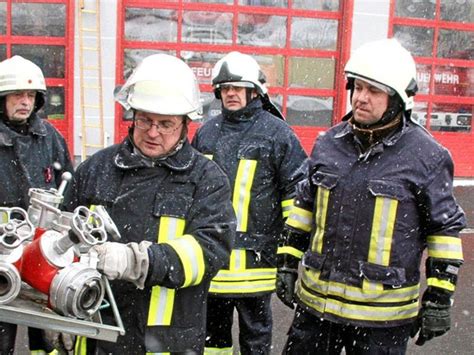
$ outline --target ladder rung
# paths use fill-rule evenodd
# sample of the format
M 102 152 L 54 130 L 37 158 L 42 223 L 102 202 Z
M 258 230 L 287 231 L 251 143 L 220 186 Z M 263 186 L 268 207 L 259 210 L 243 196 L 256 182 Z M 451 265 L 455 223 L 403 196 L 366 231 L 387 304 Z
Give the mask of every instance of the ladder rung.
M 95 14 L 98 12 L 96 10 L 82 9 L 80 10 L 84 13 Z
M 96 28 L 85 28 L 85 27 L 80 30 L 83 32 L 98 32 L 98 29 Z
M 98 144 L 91 144 L 85 143 L 84 145 L 85 147 L 98 148 L 104 148 L 104 145 Z
M 99 70 L 99 67 L 95 66 L 83 66 L 83 69 L 86 70 Z
M 89 128 L 102 128 L 102 125 L 100 124 L 85 124 L 84 127 Z
M 97 47 L 93 47 L 83 46 L 82 49 L 85 50 L 93 51 L 97 51 L 100 49 Z
M 101 107 L 98 105 L 92 105 L 84 104 L 83 107 L 87 108 L 91 108 L 98 109 Z

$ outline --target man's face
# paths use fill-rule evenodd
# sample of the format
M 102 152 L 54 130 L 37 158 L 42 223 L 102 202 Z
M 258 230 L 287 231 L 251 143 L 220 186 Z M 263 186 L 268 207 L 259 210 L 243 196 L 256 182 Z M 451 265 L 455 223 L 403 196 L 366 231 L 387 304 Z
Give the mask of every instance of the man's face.
M 354 90 L 351 103 L 355 121 L 361 124 L 370 125 L 379 121 L 386 110 L 388 106 L 389 98 L 388 94 L 376 87 L 360 79 L 355 79 L 354 84 Z
M 34 108 L 36 95 L 36 91 L 25 90 L 27 91 L 19 91 L 6 95 L 6 115 L 9 120 L 15 122 L 20 123 L 24 123 L 28 118 L 31 114 Z
M 221 97 L 222 103 L 224 108 L 231 111 L 236 111 L 241 109 L 247 106 L 246 89 L 245 87 L 234 86 L 231 84 L 224 84 L 220 86 Z M 254 89 L 252 92 L 252 98 L 257 95 Z
M 171 151 L 180 140 L 184 125 L 186 125 L 185 120 L 182 116 L 172 115 L 165 115 L 136 111 L 134 121 L 135 127 L 133 133 L 133 139 L 136 146 L 143 154 L 151 158 L 156 158 L 166 154 Z

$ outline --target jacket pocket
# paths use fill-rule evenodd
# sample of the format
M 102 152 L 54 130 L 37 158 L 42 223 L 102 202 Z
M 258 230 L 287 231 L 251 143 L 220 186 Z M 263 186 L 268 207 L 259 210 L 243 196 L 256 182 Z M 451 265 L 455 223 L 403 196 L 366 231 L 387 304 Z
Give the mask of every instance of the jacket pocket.
M 393 181 L 381 180 L 369 180 L 369 190 L 373 196 L 378 197 L 384 197 L 401 201 L 405 200 L 408 196 L 408 192 L 405 186 L 398 182 Z
M 369 281 L 383 283 L 381 284 L 394 287 L 396 286 L 400 286 L 406 283 L 406 273 L 404 268 L 396 267 L 384 266 L 371 263 L 363 261 L 359 261 L 359 269 L 362 276 Z
M 303 256 L 302 261 L 302 266 L 310 269 L 318 271 L 322 270 L 326 258 L 326 254 L 320 254 L 316 252 L 308 250 Z
M 157 217 L 165 216 L 186 219 L 187 216 L 192 204 L 192 194 L 185 193 L 184 194 L 182 190 L 180 193 L 162 192 L 156 193 L 155 201 L 154 206 L 153 215 Z
M 321 171 L 316 171 L 311 177 L 311 181 L 314 185 L 322 187 L 328 190 L 332 190 L 337 184 L 339 179 L 339 176 L 337 175 Z

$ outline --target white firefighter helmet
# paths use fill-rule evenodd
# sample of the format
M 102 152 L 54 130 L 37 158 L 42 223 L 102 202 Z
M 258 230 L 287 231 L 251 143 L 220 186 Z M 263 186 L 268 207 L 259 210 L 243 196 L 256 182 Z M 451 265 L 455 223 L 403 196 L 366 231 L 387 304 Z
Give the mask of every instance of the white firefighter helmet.
M 239 82 L 241 86 L 246 87 L 255 88 L 258 94 L 263 95 L 267 93 L 267 89 L 264 84 L 265 80 L 265 77 L 257 61 L 251 56 L 235 51 L 229 53 L 218 61 L 215 65 L 212 71 L 212 83 L 214 87 L 216 95 L 219 99 L 219 85 L 231 83 L 237 86 Z
M 417 91 L 416 76 L 416 64 L 410 52 L 403 47 L 396 39 L 384 39 L 366 43 L 354 51 L 346 65 L 344 70 L 348 78 L 358 78 L 374 85 L 384 86 L 396 93 L 400 96 L 405 106 L 405 110 L 411 110 L 414 105 L 413 97 Z
M 165 54 L 155 54 L 147 57 L 140 63 L 123 86 L 115 95 L 115 100 L 121 104 L 127 111 L 131 108 L 147 112 L 165 115 L 186 115 L 193 120 L 200 118 L 202 107 L 200 100 L 200 94 L 198 82 L 191 68 L 179 58 Z
M 20 56 L 17 55 L 5 60 L 0 63 L 0 96 L 4 96 L 8 94 L 16 91 L 29 90 L 41 92 L 42 94 L 46 93 L 46 89 L 45 80 L 41 69 L 34 63 Z

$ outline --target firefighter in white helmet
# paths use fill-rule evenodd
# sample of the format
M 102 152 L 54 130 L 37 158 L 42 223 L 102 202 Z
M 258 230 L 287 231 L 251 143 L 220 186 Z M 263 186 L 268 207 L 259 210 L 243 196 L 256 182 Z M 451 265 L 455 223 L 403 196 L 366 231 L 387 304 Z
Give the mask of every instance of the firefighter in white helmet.
M 299 185 L 294 208 L 287 221 L 284 246 L 301 251 L 303 272 L 297 283 L 296 296 L 297 309 L 284 352 L 288 354 L 340 354 L 344 347 L 346 354 L 405 354 L 409 337 L 417 335 L 416 345 L 420 345 L 450 330 L 450 309 L 460 267 L 463 261 L 462 245 L 459 234 L 466 224 L 464 213 L 453 196 L 453 162 L 447 149 L 440 145 L 426 130 L 410 119 L 417 87 L 415 60 L 394 38 L 367 43 L 354 51 L 345 67 L 352 108 L 342 121 L 317 139 L 307 166 L 306 177 Z M 428 286 L 420 300 L 420 263 L 427 248 L 426 277 Z M 287 291 L 286 298 L 292 302 L 293 294 Z
M 145 58 L 116 95 L 116 100 L 133 114 L 133 122 L 127 136 L 122 143 L 103 149 L 81 164 L 76 170 L 71 194 L 67 199 L 71 209 L 78 205 L 105 205 L 122 236 L 121 242 L 108 242 L 93 249 L 90 254 L 98 256 L 98 269 L 112 281 L 111 285 L 126 331 L 115 343 L 82 339 L 77 342 L 76 354 L 97 353 L 125 354 L 170 353 L 200 354 L 203 350 L 205 337 L 205 307 L 210 280 L 228 260 L 235 232 L 235 218 L 230 201 L 230 188 L 227 178 L 217 165 L 196 151 L 188 142 L 187 129 L 189 122 L 198 117 L 201 108 L 198 83 L 191 69 L 181 59 L 163 54 L 156 54 Z M 105 324 L 114 324 L 112 309 L 100 311 Z
M 46 92 L 45 80 L 41 69 L 34 63 L 20 56 L 15 56 L 0 62 L 0 166 L 2 173 L 2 188 L 0 188 L 0 206 L 11 207 L 20 207 L 26 210 L 29 204 L 28 189 L 33 188 L 40 188 L 44 189 L 57 188 L 61 181 L 61 174 L 66 171 L 72 172 L 73 169 L 65 140 L 61 135 L 49 122 L 38 117 L 37 113 L 44 104 Z M 0 354 L 13 354 L 17 325 L 0 323 Z M 29 328 L 30 350 L 53 350 L 52 337 L 46 337 L 41 330 Z M 69 347 L 71 342 L 67 341 Z
M 233 204 L 237 217 L 237 234 L 229 265 L 222 269 L 212 281 L 208 301 L 208 313 L 206 347 L 208 353 L 232 354 L 232 327 L 234 308 L 239 313 L 240 351 L 244 354 L 269 354 L 271 349 L 272 326 L 271 295 L 275 290 L 278 236 L 281 232 L 291 204 L 297 180 L 293 176 L 306 157 L 299 140 L 269 99 L 264 75 L 255 59 L 248 55 L 237 52 L 231 52 L 218 61 L 213 69 L 212 80 L 215 96 L 222 101 L 222 114 L 206 122 L 199 130 L 193 140 L 193 145 L 203 153 L 212 158 L 226 173 L 233 187 Z

